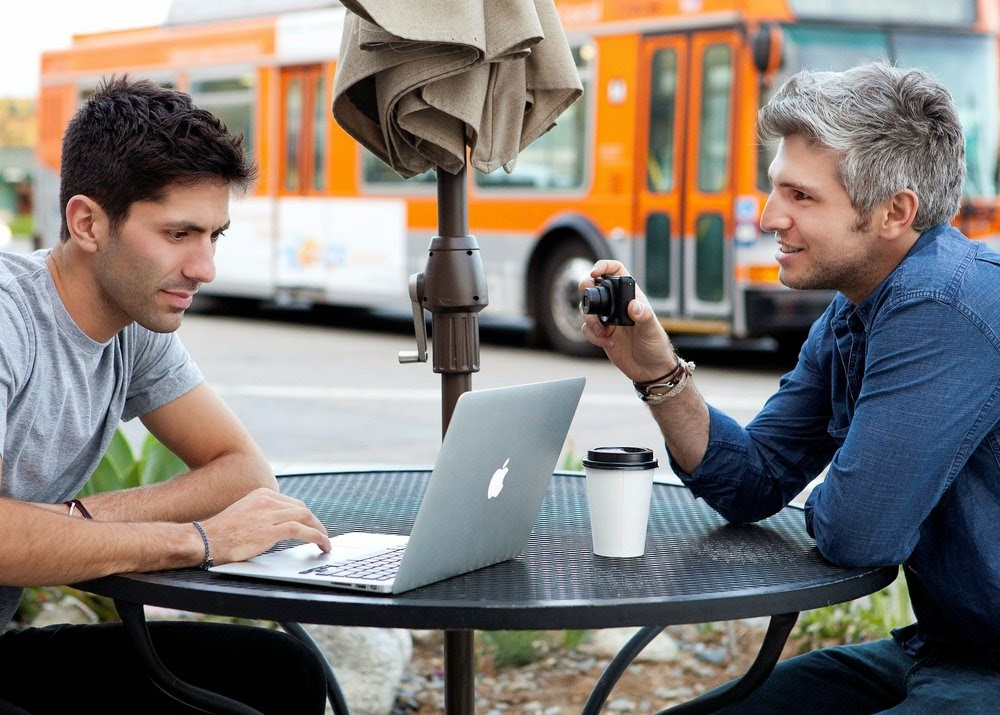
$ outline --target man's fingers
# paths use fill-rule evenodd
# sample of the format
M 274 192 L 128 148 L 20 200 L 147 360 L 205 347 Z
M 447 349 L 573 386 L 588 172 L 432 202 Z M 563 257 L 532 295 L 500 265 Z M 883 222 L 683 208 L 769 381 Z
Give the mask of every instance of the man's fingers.
M 296 539 L 312 543 L 316 545 L 325 553 L 329 553 L 331 549 L 331 543 L 325 529 L 320 531 L 297 522 L 290 522 L 286 525 L 289 531 L 289 535 L 283 538 Z
M 596 262 L 591 272 L 591 277 L 594 278 L 605 275 L 621 276 L 625 275 L 629 275 L 627 270 L 621 262 L 607 259 L 603 259 Z
M 587 319 L 582 326 L 582 332 L 585 338 L 597 347 L 606 348 L 613 346 L 614 342 L 612 338 L 613 333 L 602 323 L 598 320 L 591 320 Z

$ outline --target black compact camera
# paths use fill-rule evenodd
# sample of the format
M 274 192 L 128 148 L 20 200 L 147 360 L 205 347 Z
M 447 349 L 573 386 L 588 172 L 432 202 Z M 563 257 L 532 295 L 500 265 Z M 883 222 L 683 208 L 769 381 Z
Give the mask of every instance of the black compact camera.
M 635 280 L 629 276 L 611 276 L 607 275 L 599 277 L 595 280 L 595 287 L 584 289 L 581 302 L 582 313 L 597 315 L 602 323 L 613 325 L 634 325 L 634 321 L 628 317 L 627 309 L 628 305 L 635 297 Z

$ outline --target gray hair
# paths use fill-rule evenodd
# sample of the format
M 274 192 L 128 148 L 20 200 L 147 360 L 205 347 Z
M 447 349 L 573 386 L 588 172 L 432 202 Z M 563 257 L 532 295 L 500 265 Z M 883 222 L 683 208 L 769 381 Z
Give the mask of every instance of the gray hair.
M 912 189 L 920 201 L 912 228 L 920 232 L 954 217 L 959 209 L 966 171 L 964 134 L 949 90 L 927 73 L 916 69 L 899 69 L 884 63 L 871 63 L 842 72 L 800 72 L 791 77 L 759 112 L 758 132 L 762 142 L 795 135 L 841 154 L 838 175 L 863 223 L 868 222 L 876 205 L 904 189 Z

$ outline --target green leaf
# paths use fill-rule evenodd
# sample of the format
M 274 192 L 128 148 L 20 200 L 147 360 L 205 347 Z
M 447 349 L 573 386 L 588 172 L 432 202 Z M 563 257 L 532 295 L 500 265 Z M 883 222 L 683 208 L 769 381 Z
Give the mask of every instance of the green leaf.
M 137 459 L 123 431 L 119 427 L 114 435 L 107 451 L 88 481 L 77 495 L 82 497 L 102 492 L 131 488 L 163 481 L 187 470 L 186 465 L 152 435 L 147 435 L 142 447 L 141 456 Z
M 108 449 L 102 459 L 102 462 L 108 462 L 111 467 L 116 473 L 125 475 L 135 462 L 136 458 L 130 445 L 122 430 L 119 428 L 115 432 L 109 445 Z
M 144 442 L 142 449 L 142 457 L 138 472 L 138 484 L 145 485 L 165 481 L 177 475 L 188 471 L 187 465 L 150 433 Z
M 78 496 L 85 496 L 104 491 L 110 491 L 123 488 L 129 482 L 130 474 L 134 467 L 135 457 L 127 439 L 119 427 L 114 434 L 108 448 L 101 461 L 88 481 L 80 491 Z

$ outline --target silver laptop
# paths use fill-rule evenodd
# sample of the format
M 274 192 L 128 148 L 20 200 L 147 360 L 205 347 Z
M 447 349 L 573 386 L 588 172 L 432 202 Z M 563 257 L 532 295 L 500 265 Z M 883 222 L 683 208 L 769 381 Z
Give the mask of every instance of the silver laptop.
M 332 552 L 324 554 L 313 544 L 301 545 L 238 562 L 212 567 L 213 572 L 383 593 L 398 593 L 517 557 L 527 544 L 584 388 L 585 378 L 577 378 L 466 392 L 458 400 L 409 536 L 354 532 L 332 538 Z

